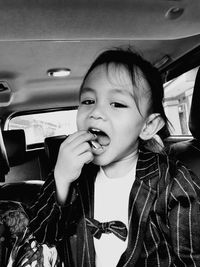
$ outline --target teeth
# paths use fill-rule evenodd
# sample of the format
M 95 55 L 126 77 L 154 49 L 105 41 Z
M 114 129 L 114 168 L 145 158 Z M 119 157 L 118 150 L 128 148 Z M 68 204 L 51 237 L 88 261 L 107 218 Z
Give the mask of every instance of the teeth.
M 99 129 L 91 128 L 90 131 L 95 132 L 100 132 L 100 130 Z

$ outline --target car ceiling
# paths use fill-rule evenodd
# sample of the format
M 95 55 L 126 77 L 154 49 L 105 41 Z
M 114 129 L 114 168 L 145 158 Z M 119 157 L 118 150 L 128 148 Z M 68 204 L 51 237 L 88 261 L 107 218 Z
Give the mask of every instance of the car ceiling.
M 0 0 L 0 82 L 9 88 L 0 93 L 0 116 L 4 119 L 14 112 L 74 106 L 78 105 L 78 90 L 85 72 L 90 64 L 101 51 L 111 47 L 131 45 L 153 63 L 159 65 L 163 58 L 168 58 L 167 64 L 171 63 L 200 44 L 200 0 L 194 0 L 108 0 L 75 0 L 71 1 L 63 0 Z M 47 76 L 47 70 L 60 67 L 71 68 L 71 75 L 66 78 L 53 78 Z

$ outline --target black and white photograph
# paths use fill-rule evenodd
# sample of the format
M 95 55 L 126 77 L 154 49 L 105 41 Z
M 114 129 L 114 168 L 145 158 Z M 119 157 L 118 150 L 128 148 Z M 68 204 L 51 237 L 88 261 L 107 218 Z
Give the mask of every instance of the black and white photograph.
M 20 0 L 0 0 L 0 267 L 200 267 L 200 0 Z

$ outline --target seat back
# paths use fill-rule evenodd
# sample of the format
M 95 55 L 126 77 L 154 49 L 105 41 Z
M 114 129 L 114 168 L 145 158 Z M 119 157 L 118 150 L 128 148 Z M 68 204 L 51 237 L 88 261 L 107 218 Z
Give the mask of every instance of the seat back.
M 47 162 L 49 171 L 51 171 L 54 167 L 56 163 L 60 146 L 63 141 L 67 138 L 67 135 L 61 135 L 57 136 L 49 137 L 45 138 L 44 144 L 45 148 L 45 153 L 47 158 Z
M 20 129 L 16 130 L 14 130 L 2 131 L 2 134 L 5 146 L 10 167 L 15 166 L 16 166 L 23 163 L 25 161 L 26 147 L 26 143 L 24 130 Z
M 20 129 L 18 130 L 0 131 L 0 160 L 1 164 L 0 171 L 0 181 L 3 182 L 5 181 L 5 175 L 9 174 L 10 168 L 10 167 L 15 166 L 22 163 L 25 159 L 26 144 L 25 139 L 25 135 L 24 130 Z
M 169 150 L 169 154 L 175 157 L 181 161 L 189 168 L 198 176 L 200 177 L 200 103 L 200 68 L 199 68 L 196 76 L 193 93 L 191 104 L 190 114 L 189 121 L 189 128 L 191 132 L 193 137 L 192 140 L 185 141 L 176 143 L 176 144 L 171 145 L 170 149 Z
M 2 131 L 0 129 L 0 182 L 4 182 L 5 180 L 5 175 L 9 172 L 10 168 L 8 159 L 6 150 L 4 140 L 2 135 Z
M 47 175 L 45 170 L 43 168 L 43 164 L 45 164 L 44 159 L 43 161 L 44 155 L 44 149 L 27 150 L 26 145 L 25 131 L 21 129 L 16 129 L 18 130 L 13 130 L 3 131 L 2 134 L 5 146 L 5 151 L 6 149 L 9 165 L 9 170 L 5 176 L 5 182 L 13 182 L 29 180 L 44 180 Z

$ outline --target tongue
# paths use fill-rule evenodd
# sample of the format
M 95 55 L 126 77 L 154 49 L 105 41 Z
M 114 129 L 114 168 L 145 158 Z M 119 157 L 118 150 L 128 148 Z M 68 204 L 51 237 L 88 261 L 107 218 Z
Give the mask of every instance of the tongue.
M 105 146 L 109 145 L 110 142 L 110 138 L 108 136 L 104 135 L 98 135 L 97 140 L 100 145 Z

